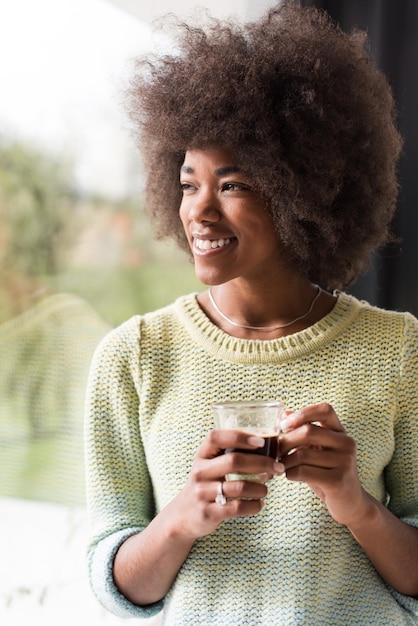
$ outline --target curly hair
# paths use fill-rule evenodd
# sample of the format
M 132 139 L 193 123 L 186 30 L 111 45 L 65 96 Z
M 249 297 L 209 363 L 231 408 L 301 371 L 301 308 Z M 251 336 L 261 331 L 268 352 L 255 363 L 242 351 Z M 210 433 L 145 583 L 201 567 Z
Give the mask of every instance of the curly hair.
M 173 237 L 184 249 L 188 246 L 178 214 L 181 198 L 179 171 L 187 149 L 221 146 L 233 152 L 239 166 L 249 174 L 271 215 L 279 239 L 293 267 L 308 279 L 330 289 L 346 287 L 366 268 L 372 251 L 390 240 L 390 223 L 395 210 L 398 190 L 397 163 L 402 144 L 395 122 L 395 110 L 390 86 L 371 58 L 365 33 L 357 30 L 345 34 L 324 11 L 313 8 L 300 9 L 294 2 L 286 2 L 272 9 L 258 21 L 243 24 L 211 19 L 204 26 L 176 23 L 177 44 L 172 54 L 152 55 L 137 59 L 127 94 L 128 111 L 144 158 L 146 207 L 157 227 L 156 237 Z

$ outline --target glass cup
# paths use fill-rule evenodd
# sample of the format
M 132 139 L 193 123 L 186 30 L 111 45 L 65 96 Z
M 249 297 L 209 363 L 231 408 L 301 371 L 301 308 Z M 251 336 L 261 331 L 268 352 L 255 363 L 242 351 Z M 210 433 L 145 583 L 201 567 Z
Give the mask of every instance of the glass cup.
M 249 450 L 229 448 L 223 452 L 239 451 L 248 454 L 257 454 L 266 455 L 278 461 L 278 437 L 281 431 L 280 426 L 281 418 L 286 408 L 280 401 L 243 401 L 233 402 L 227 401 L 216 403 L 212 406 L 216 428 L 221 429 L 244 431 L 262 437 L 265 441 L 264 445 L 258 448 Z M 266 482 L 268 475 L 264 474 L 226 474 L 226 480 L 251 480 L 257 482 Z

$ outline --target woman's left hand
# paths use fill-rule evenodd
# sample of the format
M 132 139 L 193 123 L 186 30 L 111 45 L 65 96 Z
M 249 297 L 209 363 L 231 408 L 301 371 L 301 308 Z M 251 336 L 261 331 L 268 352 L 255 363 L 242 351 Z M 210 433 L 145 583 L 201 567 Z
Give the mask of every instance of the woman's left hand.
M 286 475 L 289 480 L 305 482 L 326 505 L 331 516 L 340 523 L 347 525 L 363 514 L 367 497 L 360 483 L 357 470 L 356 445 L 354 439 L 348 436 L 331 405 L 321 404 L 308 406 L 286 416 L 282 421 L 282 432 L 280 445 L 281 461 L 286 469 Z

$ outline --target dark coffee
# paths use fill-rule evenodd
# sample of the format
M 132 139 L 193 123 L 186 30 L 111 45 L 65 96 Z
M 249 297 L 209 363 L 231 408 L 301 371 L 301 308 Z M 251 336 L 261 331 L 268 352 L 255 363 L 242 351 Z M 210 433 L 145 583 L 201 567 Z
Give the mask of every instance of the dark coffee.
M 264 445 L 254 449 L 243 449 L 229 448 L 225 450 L 225 453 L 230 452 L 241 452 L 247 454 L 255 454 L 269 456 L 276 460 L 278 456 L 278 436 L 279 435 L 275 434 L 264 437 Z

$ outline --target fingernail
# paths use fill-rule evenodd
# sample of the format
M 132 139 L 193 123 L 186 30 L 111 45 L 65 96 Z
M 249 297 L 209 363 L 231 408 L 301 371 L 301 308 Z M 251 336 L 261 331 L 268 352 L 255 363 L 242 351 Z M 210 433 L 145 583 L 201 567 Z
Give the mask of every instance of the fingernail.
M 248 438 L 248 443 L 256 447 L 260 447 L 264 446 L 265 442 L 265 441 L 262 437 L 258 437 L 254 435 Z
M 296 412 L 291 413 L 282 419 L 280 423 L 282 432 L 285 432 L 291 428 L 295 419 L 299 416 L 299 411 L 294 411 Z
M 283 474 L 285 471 L 285 465 L 279 462 L 274 462 L 274 471 L 279 474 Z
M 282 432 L 287 432 L 291 424 L 292 420 L 288 418 L 284 418 L 286 419 L 282 419 L 280 424 Z

